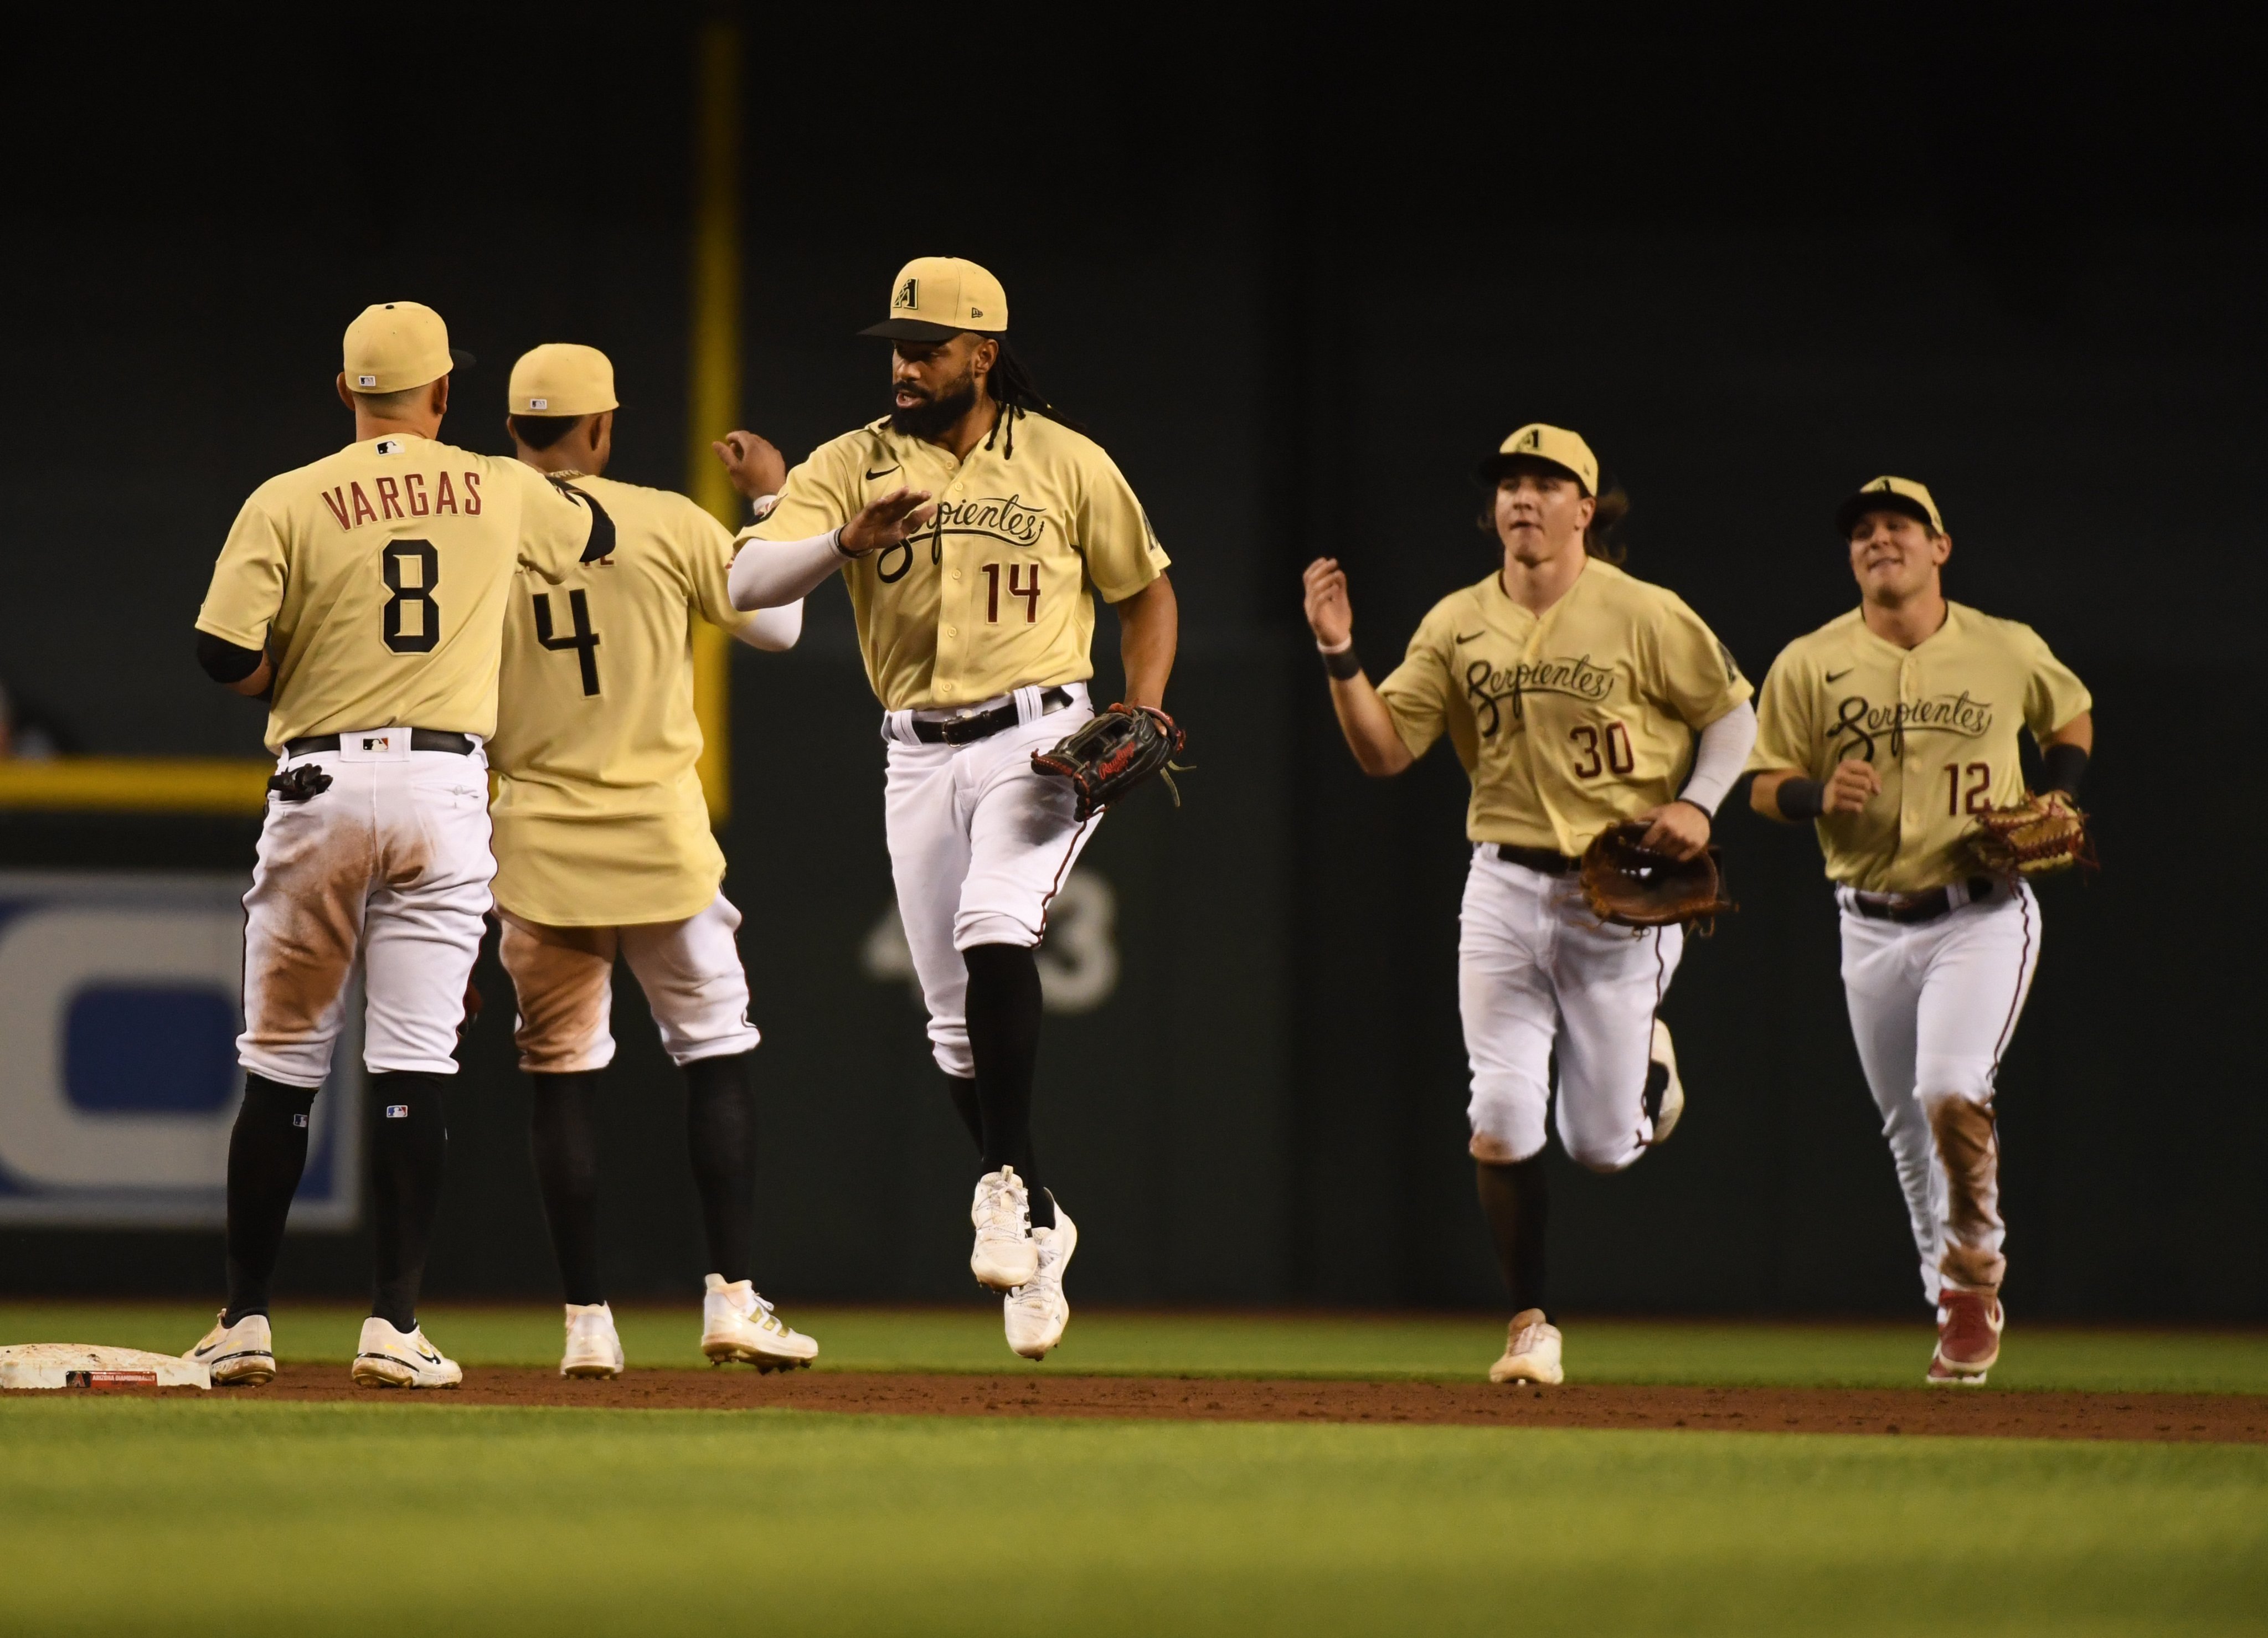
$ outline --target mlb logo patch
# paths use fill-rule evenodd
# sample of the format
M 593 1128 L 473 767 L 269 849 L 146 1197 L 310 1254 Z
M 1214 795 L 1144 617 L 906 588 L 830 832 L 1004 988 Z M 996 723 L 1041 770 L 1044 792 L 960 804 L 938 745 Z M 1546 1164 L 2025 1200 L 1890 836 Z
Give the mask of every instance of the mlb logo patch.
M 363 373 L 357 376 L 357 386 L 365 388 L 375 388 L 378 378 L 373 374 Z
M 389 1104 L 385 1106 L 384 1114 L 387 1119 L 401 1119 L 407 1118 L 409 1111 L 407 1104 Z
M 534 397 L 529 400 L 530 409 L 534 411 L 548 410 L 549 402 L 547 397 Z

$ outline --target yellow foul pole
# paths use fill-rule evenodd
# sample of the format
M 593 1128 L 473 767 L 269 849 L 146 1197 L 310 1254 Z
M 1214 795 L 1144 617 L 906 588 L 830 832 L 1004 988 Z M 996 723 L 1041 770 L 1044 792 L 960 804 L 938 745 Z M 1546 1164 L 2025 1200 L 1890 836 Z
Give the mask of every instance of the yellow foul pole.
M 688 426 L 688 493 L 732 530 L 746 521 L 746 508 L 710 447 L 712 440 L 738 424 L 740 408 L 740 282 L 738 166 L 740 139 L 740 33 L 736 22 L 718 18 L 703 25 L 696 40 Z M 696 712 L 704 742 L 698 771 L 712 823 L 722 823 L 730 808 L 730 638 L 707 622 L 697 620 L 692 625 Z

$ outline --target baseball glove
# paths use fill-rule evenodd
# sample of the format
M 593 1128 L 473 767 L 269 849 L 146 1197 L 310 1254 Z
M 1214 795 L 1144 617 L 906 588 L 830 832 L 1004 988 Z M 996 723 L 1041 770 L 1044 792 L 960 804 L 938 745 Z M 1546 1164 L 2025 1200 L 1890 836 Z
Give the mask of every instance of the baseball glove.
M 1644 820 L 1612 825 L 1592 842 L 1581 859 L 1580 876 L 1583 894 L 1593 912 L 1607 923 L 1640 928 L 1709 920 L 1736 907 L 1727 896 L 1717 850 L 1712 847 L 1689 860 L 1679 860 L 1639 845 L 1650 827 Z
M 2003 877 L 2027 878 L 2050 874 L 2077 865 L 2092 866 L 2095 863 L 2084 814 L 2067 794 L 2055 791 L 2040 796 L 2028 791 L 2018 802 L 1982 812 L 1964 839 L 1972 860 L 1983 869 Z
M 1170 775 L 1185 744 L 1185 734 L 1164 711 L 1120 703 L 1096 715 L 1048 751 L 1033 753 L 1030 763 L 1035 771 L 1069 778 L 1076 794 L 1076 818 L 1082 823 L 1154 774 L 1164 778 L 1177 808 L 1181 801 Z

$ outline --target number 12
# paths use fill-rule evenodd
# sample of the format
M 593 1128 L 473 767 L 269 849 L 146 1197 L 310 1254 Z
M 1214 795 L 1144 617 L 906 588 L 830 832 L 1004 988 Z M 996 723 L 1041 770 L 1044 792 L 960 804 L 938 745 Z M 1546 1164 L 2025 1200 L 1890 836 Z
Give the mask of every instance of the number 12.
M 1964 797 L 1960 786 L 1964 770 L 1961 764 L 1948 764 L 1944 771 L 1948 782 L 1948 814 L 1955 816 L 1964 811 L 1973 814 L 1988 811 L 1990 807 L 1989 792 L 1992 776 L 1989 765 L 1982 762 L 1967 764 L 1965 771 L 1972 781 Z

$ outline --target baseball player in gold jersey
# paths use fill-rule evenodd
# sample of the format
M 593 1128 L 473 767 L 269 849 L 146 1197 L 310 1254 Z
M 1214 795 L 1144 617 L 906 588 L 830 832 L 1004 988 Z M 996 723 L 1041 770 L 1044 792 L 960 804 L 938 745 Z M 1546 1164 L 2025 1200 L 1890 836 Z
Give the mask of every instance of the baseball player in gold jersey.
M 1079 822 L 1069 783 L 1033 770 L 1029 758 L 1088 719 L 1094 595 L 1111 602 L 1120 617 L 1127 704 L 1160 708 L 1176 646 L 1177 616 L 1165 554 L 1127 482 L 1100 446 L 1059 418 L 1007 350 L 1005 292 L 989 271 L 966 260 L 924 256 L 907 264 L 893 282 L 887 318 L 863 333 L 894 342 L 891 414 L 824 445 L 795 470 L 734 561 L 731 593 L 740 609 L 790 602 L 840 572 L 849 589 L 870 682 L 884 709 L 886 827 L 899 907 L 929 1015 L 933 1053 L 983 1159 L 974 1200 L 972 1271 L 983 1286 L 1005 1292 L 1003 1324 L 1014 1352 L 1039 1360 L 1060 1340 L 1069 1311 L 1062 1284 L 1078 1231 L 1037 1176 L 1029 1126 L 1042 992 L 1033 950 L 1045 934 L 1049 906 L 1101 815 Z
M 1305 572 L 1305 611 L 1323 656 L 1337 718 L 1359 765 L 1376 778 L 1402 773 L 1446 732 L 1472 781 L 1467 827 L 1474 852 L 1461 915 L 1460 1007 L 1472 1078 L 1469 1115 L 1478 1192 L 1516 1312 L 1491 1381 L 1562 1382 L 1562 1334 L 1550 1321 L 1545 1286 L 1547 1073 L 1555 1054 L 1558 1064 L 1557 1127 L 1568 1155 L 1595 1171 L 1619 1171 L 1671 1133 L 1685 1103 L 1668 1035 L 1656 1011 L 1683 953 L 1680 927 L 1632 931 L 1600 923 L 1585 906 L 1576 878 L 1577 861 L 1594 837 L 1618 822 L 1648 821 L 1646 846 L 1689 859 L 1707 846 L 1715 808 L 1738 776 L 1756 733 L 1749 687 L 1723 646 L 1683 601 L 1617 568 L 1609 535 L 1625 506 L 1620 492 L 1602 487 L 1598 459 L 1577 433 L 1534 424 L 1517 430 L 1480 469 L 1493 499 L 1481 523 L 1502 545 L 1499 570 L 1439 602 L 1420 624 L 1400 666 L 1373 688 L 1353 651 L 1347 578 L 1335 559 L 1317 559 Z
M 1842 972 L 1856 1044 L 1904 1188 L 1926 1297 L 1937 1306 L 1940 1338 L 1926 1378 L 1939 1383 L 1983 1383 L 1999 1351 L 2005 1229 L 1999 1206 L 1993 1081 L 2029 991 L 2042 943 L 2039 905 L 2022 882 L 1981 873 L 1964 845 L 1977 815 L 2022 796 L 2018 732 L 2028 727 L 2042 749 L 2050 790 L 2074 798 L 2094 743 L 2090 694 L 2031 629 L 1946 600 L 1940 577 L 1953 544 L 1928 489 L 1907 478 L 1883 476 L 1844 500 L 1836 516 L 1862 597 L 1860 607 L 1789 645 L 1772 664 L 1762 691 L 1750 805 L 1771 819 L 1813 821 L 1842 913 Z
M 595 1101 L 600 1072 L 613 1059 L 611 978 L 618 955 L 638 978 L 668 1053 L 687 1078 L 688 1143 L 710 1252 L 702 1348 L 713 1361 L 746 1361 L 766 1369 L 809 1362 L 817 1345 L 781 1321 L 750 1281 L 755 1029 L 734 938 L 741 915 L 718 889 L 725 862 L 712 834 L 696 767 L 703 742 L 693 705 L 692 622 L 706 619 L 760 649 L 792 647 L 801 630 L 800 602 L 746 616 L 732 607 L 725 582 L 734 548 L 730 532 L 686 496 L 605 479 L 618 404 L 611 361 L 592 347 L 552 343 L 522 356 L 511 374 L 507 424 L 522 463 L 588 493 L 615 523 L 614 550 L 572 571 L 555 589 L 523 572 L 504 623 L 498 729 L 489 752 L 501 779 L 493 808 L 501 958 L 516 988 L 520 1064 L 533 1091 L 531 1145 L 567 1301 L 563 1376 L 612 1376 L 622 1369 L 622 1348 L 599 1274 Z M 767 445 L 743 464 L 747 477 L 777 491 L 785 465 Z
M 362 966 L 366 1000 L 364 1058 L 376 1108 L 372 1160 L 376 1271 L 372 1317 L 364 1326 L 351 1375 L 367 1386 L 453 1387 L 461 1375 L 419 1329 L 416 1307 L 446 1158 L 443 1097 L 493 876 L 483 743 L 495 731 L 503 624 L 517 566 L 555 582 L 611 548 L 612 528 L 600 505 L 519 462 L 477 454 L 438 441 L 454 362 L 440 316 L 415 302 L 370 306 L 347 329 L 338 391 L 355 416 L 356 441 L 338 453 L 267 482 L 246 502 L 222 550 L 197 620 L 199 662 L 224 685 L 272 702 L 265 739 L 278 758 L 246 909 L 244 1097 L 232 1132 L 227 1176 L 227 1307 L 190 1357 L 209 1362 L 217 1383 L 265 1383 L 276 1373 L 269 1308 L 270 1279 L 306 1156 L 311 1102 L 328 1072 L 352 969 Z

